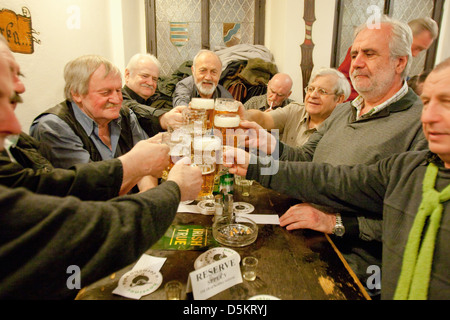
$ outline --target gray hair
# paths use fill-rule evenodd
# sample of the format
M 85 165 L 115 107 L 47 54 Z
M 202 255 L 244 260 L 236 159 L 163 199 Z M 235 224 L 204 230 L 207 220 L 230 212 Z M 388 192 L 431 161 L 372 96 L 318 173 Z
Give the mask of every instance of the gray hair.
M 317 77 L 322 76 L 333 75 L 338 78 L 334 88 L 334 91 L 337 96 L 344 95 L 344 101 L 347 100 L 351 93 L 351 87 L 349 82 L 345 75 L 336 69 L 323 67 L 313 73 L 310 79 L 309 83 L 312 83 Z
M 405 23 L 398 20 L 392 19 L 384 15 L 381 19 L 380 23 L 389 25 L 392 29 L 390 43 L 389 42 L 390 53 L 392 58 L 397 58 L 406 56 L 408 59 L 407 64 L 401 75 L 402 79 L 406 79 L 409 73 L 411 67 L 412 59 L 411 47 L 413 38 L 411 28 Z M 359 33 L 364 30 L 368 28 L 367 24 L 363 22 L 355 31 L 354 36 L 353 41 Z
M 157 58 L 153 55 L 148 53 L 142 54 L 143 53 L 139 53 L 137 54 L 136 54 L 130 59 L 126 68 L 130 73 L 134 72 L 138 64 L 138 62 L 142 59 L 146 59 L 144 60 L 150 61 L 158 67 L 158 71 L 161 68 L 161 64 Z
M 196 54 L 193 60 L 193 65 L 192 65 L 195 71 L 195 66 L 197 59 L 201 56 L 205 54 L 210 54 L 216 56 L 218 60 L 220 63 L 220 70 L 222 70 L 222 62 L 220 58 L 217 54 L 210 50 L 206 49 L 202 49 Z
M 431 35 L 433 40 L 434 40 L 438 37 L 439 29 L 438 25 L 434 20 L 429 17 L 423 17 L 425 18 L 420 18 L 412 20 L 408 23 L 408 24 L 412 31 L 414 37 L 415 36 L 425 31 L 429 31 Z
M 64 69 L 65 89 L 64 87 L 65 98 L 71 101 L 73 100 L 72 96 L 72 92 L 77 94 L 86 95 L 89 89 L 89 82 L 92 75 L 102 64 L 105 68 L 105 73 L 104 78 L 111 74 L 121 76 L 120 70 L 106 58 L 96 55 L 84 55 L 73 60 L 66 64 Z

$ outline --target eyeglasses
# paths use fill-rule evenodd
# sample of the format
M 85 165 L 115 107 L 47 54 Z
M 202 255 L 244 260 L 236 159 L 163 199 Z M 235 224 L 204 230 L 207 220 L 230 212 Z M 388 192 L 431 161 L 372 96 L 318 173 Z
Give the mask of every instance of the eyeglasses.
M 317 88 L 317 92 L 322 96 L 323 95 L 335 95 L 335 93 L 328 93 L 325 89 L 318 87 L 307 86 L 305 89 L 305 93 L 308 94 L 312 94 Z

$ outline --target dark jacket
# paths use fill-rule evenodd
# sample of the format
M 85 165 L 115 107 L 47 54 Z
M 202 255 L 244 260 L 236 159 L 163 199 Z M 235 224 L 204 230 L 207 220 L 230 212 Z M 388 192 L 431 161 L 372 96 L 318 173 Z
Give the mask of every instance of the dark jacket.
M 15 147 L 11 147 L 10 151 L 16 161 L 12 162 L 6 152 L 1 153 L 0 158 L 0 184 L 7 187 L 14 188 L 23 187 L 33 192 L 50 195 L 59 196 L 64 196 L 71 195 L 79 198 L 83 200 L 106 200 L 117 196 L 120 190 L 122 178 L 122 168 L 119 162 L 111 160 L 76 165 L 73 169 L 57 169 L 52 166 L 51 162 L 42 155 L 39 151 L 40 143 L 35 139 L 22 132 Z

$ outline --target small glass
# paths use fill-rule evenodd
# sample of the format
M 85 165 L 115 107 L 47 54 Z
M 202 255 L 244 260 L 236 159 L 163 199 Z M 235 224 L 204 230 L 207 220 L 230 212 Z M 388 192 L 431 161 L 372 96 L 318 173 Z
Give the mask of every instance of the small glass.
M 248 256 L 243 259 L 242 262 L 243 278 L 248 281 L 253 281 L 255 280 L 257 275 L 256 272 L 258 263 L 258 259 L 257 258 L 252 256 Z
M 165 286 L 165 289 L 167 300 L 181 300 L 182 286 L 181 282 L 180 282 L 176 280 L 171 280 L 173 281 L 169 281 Z

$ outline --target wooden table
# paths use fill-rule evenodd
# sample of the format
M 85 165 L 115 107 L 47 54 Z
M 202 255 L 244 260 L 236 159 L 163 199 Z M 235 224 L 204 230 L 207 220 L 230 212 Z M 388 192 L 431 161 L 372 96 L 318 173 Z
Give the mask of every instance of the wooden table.
M 210 298 L 212 300 L 245 300 L 255 295 L 264 294 L 275 296 L 283 300 L 359 300 L 370 299 L 363 287 L 334 245 L 330 238 L 324 234 L 308 230 L 301 230 L 289 231 L 277 225 L 259 225 L 258 239 L 251 245 L 241 248 L 233 248 L 242 257 L 253 255 L 259 259 L 258 274 L 257 280 L 252 282 L 244 281 Z M 141 300 L 165 300 L 164 284 L 171 280 L 178 280 L 186 285 L 189 273 L 194 271 L 194 262 L 203 251 L 183 250 L 160 250 L 150 249 L 146 253 L 153 256 L 168 258 L 160 271 L 163 276 L 163 284 L 154 292 L 141 298 Z M 253 213 L 262 214 L 283 214 L 289 207 L 298 202 L 285 196 L 254 183 L 249 197 L 243 197 L 236 191 L 234 201 L 244 201 L 252 204 L 256 207 Z M 121 276 L 132 268 L 133 264 L 82 289 L 76 299 L 93 300 L 124 300 L 128 298 L 112 294 Z M 211 226 L 213 217 L 198 214 L 186 213 L 178 213 L 173 224 Z M 192 299 L 192 294 L 184 295 L 184 299 Z

